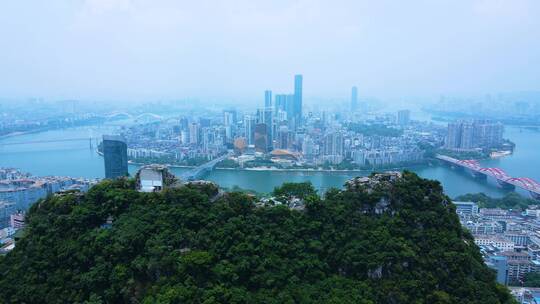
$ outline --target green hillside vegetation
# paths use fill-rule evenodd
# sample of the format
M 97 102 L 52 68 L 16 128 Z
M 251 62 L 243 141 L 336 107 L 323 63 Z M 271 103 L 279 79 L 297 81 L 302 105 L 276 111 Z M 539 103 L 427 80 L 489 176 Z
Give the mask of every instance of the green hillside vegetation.
M 403 177 L 392 182 L 383 180 L 372 188 L 356 184 L 343 191 L 329 190 L 322 200 L 309 184 L 288 184 L 273 191 L 281 197 L 302 196 L 305 200 L 304 211 L 291 210 L 285 206 L 266 207 L 255 204 L 253 196 L 238 192 L 218 194 L 215 185 L 186 186 L 157 193 L 140 193 L 134 190 L 134 180 L 104 181 L 84 195 L 74 193 L 52 197 L 35 204 L 29 212 L 26 233 L 12 252 L 0 259 L 0 298 L 7 303 L 387 303 L 514 303 L 505 287 L 496 284 L 494 275 L 485 265 L 471 236 L 462 229 L 452 206 L 438 182 L 422 179 L 411 173 L 405 173 Z M 104 226 L 108 217 L 113 219 L 112 225 Z
M 483 193 L 467 194 L 459 196 L 454 199 L 457 201 L 468 201 L 477 202 L 480 208 L 491 208 L 514 209 L 519 209 L 523 210 L 532 205 L 537 205 L 540 203 L 538 201 L 531 198 L 525 197 L 515 192 L 510 192 L 499 198 L 494 198 L 487 195 Z

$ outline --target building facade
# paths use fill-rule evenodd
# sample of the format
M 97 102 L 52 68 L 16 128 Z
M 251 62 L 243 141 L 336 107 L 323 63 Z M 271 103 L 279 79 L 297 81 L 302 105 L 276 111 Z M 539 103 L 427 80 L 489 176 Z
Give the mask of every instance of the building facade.
M 128 175 L 128 168 L 127 145 L 125 141 L 122 137 L 113 135 L 103 135 L 103 152 L 105 167 L 105 178 L 109 178 L 111 179 L 126 176 Z

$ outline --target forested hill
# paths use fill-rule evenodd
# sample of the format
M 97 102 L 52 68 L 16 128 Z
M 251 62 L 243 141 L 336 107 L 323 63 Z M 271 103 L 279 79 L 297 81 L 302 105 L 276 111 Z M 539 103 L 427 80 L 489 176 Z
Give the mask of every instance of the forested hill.
M 0 300 L 9 303 L 396 303 L 514 303 L 506 288 L 496 284 L 494 275 L 484 264 L 471 236 L 462 230 L 452 206 L 438 182 L 422 179 L 407 171 L 401 178 L 385 175 L 351 181 L 343 191 L 330 190 L 324 199 L 319 198 L 310 186 L 288 184 L 275 192 L 283 199 L 299 196 L 304 199 L 305 208 L 289 208 L 286 204 L 274 206 L 262 205 L 244 193 L 216 194 L 215 185 L 192 185 L 157 193 L 140 193 L 134 190 L 133 180 L 105 181 L 94 187 L 86 195 L 74 194 L 57 195 L 35 204 L 30 210 L 25 234 L 10 254 L 0 258 Z

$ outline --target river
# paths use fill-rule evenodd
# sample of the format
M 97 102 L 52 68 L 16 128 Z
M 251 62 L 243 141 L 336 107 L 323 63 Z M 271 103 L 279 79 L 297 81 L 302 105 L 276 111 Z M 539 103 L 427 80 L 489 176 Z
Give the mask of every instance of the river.
M 0 139 L 0 167 L 14 167 L 31 173 L 37 176 L 56 175 L 92 178 L 102 178 L 104 174 L 103 158 L 95 152 L 95 141 L 91 150 L 89 140 L 58 142 L 45 142 L 70 138 L 80 138 L 99 137 L 103 134 L 111 133 L 119 124 L 109 125 L 82 127 L 59 130 L 55 130 Z M 206 178 L 228 188 L 235 186 L 260 192 L 270 192 L 275 187 L 280 185 L 284 182 L 295 182 L 310 181 L 318 189 L 323 190 L 333 187 L 341 187 L 346 180 L 356 176 L 369 174 L 369 172 L 317 172 L 222 170 L 213 170 Z M 510 175 L 516 177 L 530 177 L 540 182 L 540 160 L 538 152 L 540 145 L 540 132 L 524 128 L 508 127 L 505 131 L 505 137 L 516 143 L 516 148 L 513 155 L 497 159 L 492 159 L 481 161 L 482 165 L 486 167 L 498 167 L 506 171 Z M 491 180 L 483 181 L 474 179 L 467 173 L 461 170 L 455 170 L 443 165 L 408 167 L 422 177 L 438 180 L 442 183 L 447 194 L 452 197 L 466 193 L 483 192 L 492 196 L 500 197 L 507 191 L 497 187 L 495 182 Z M 172 168 L 173 173 L 178 174 L 187 169 L 181 168 Z M 137 169 L 137 165 L 129 165 L 130 172 L 134 173 Z M 33 142 L 26 144 L 10 144 L 8 143 Z

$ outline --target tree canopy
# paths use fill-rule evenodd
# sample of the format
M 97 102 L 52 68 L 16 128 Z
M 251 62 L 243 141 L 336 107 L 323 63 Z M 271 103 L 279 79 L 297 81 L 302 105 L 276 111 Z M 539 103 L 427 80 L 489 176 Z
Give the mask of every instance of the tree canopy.
M 499 198 L 494 198 L 482 193 L 467 194 L 456 197 L 455 200 L 460 201 L 470 201 L 478 203 L 480 208 L 491 208 L 514 209 L 519 209 L 523 210 L 532 205 L 537 205 L 540 203 L 538 201 L 530 198 L 525 197 L 515 192 L 510 192 Z
M 514 303 L 506 288 L 496 285 L 494 275 L 485 265 L 472 237 L 462 229 L 452 206 L 438 182 L 422 179 L 411 173 L 407 173 L 393 183 L 381 183 L 370 189 L 363 186 L 327 192 L 324 199 L 317 196 L 309 185 L 285 185 L 276 191 L 285 195 L 309 196 L 304 211 L 292 210 L 282 205 L 272 207 L 255 205 L 254 197 L 240 192 L 231 192 L 212 197 L 214 190 L 204 191 L 205 186 L 172 188 L 159 193 L 139 193 L 132 180 L 104 181 L 83 195 L 74 193 L 52 196 L 35 204 L 29 212 L 25 236 L 16 244 L 16 248 L 0 260 L 0 298 L 8 303 L 365 303 Z M 112 218 L 112 225 L 103 225 Z

